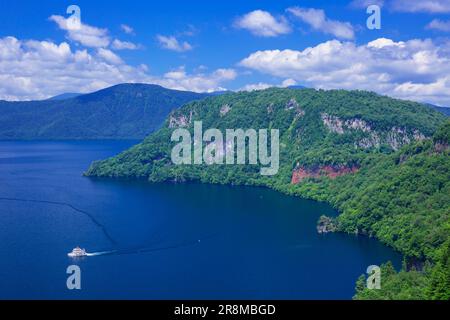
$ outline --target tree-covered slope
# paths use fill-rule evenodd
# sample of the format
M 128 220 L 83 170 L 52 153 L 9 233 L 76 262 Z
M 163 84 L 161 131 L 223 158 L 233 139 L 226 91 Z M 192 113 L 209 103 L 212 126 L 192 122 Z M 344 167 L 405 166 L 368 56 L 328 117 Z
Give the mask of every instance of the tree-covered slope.
M 447 116 L 450 116 L 450 107 L 441 107 L 430 104 L 428 104 L 428 106 L 436 110 L 437 111 L 438 111 Z
M 357 174 L 342 176 L 334 180 L 330 179 L 309 180 L 289 188 L 290 192 L 304 196 L 327 201 L 342 212 L 337 221 L 341 230 L 348 232 L 375 236 L 410 257 L 422 260 L 436 260 L 436 248 L 446 241 L 450 234 L 450 169 L 449 146 L 450 122 L 447 122 L 437 130 L 433 138 L 412 143 L 391 154 L 374 154 L 365 158 Z
M 93 163 L 86 174 L 91 176 L 114 177 L 137 177 L 157 181 L 181 181 L 192 180 L 212 183 L 262 185 L 295 195 L 328 202 L 341 212 L 336 222 L 339 230 L 373 236 L 403 253 L 407 257 L 426 262 L 427 268 L 414 274 L 407 268 L 399 274 L 394 272 L 384 280 L 393 287 L 402 279 L 409 279 L 398 293 L 376 295 L 359 292 L 357 298 L 441 298 L 448 294 L 450 287 L 436 284 L 438 278 L 448 282 L 448 260 L 445 256 L 445 242 L 449 241 L 450 221 L 450 161 L 448 148 L 449 126 L 445 116 L 423 105 L 411 102 L 397 100 L 362 91 L 338 91 L 270 89 L 259 92 L 231 94 L 191 103 L 171 113 L 163 128 L 132 148 L 113 158 Z M 258 165 L 186 165 L 176 166 L 171 163 L 170 154 L 174 143 L 170 142 L 172 130 L 181 126 L 192 130 L 193 122 L 202 120 L 204 128 L 235 129 L 253 129 L 276 128 L 280 130 L 280 172 L 272 177 L 261 177 Z M 411 290 L 416 284 L 422 284 L 418 290 Z
M 191 101 L 203 98 L 206 94 L 171 90 L 156 85 L 136 84 L 122 84 L 96 92 L 67 99 L 53 99 L 44 101 L 12 102 L 0 101 L 0 139 L 6 140 L 19 139 L 140 139 L 159 128 L 164 120 L 171 111 Z
M 343 209 L 343 214 L 339 216 L 338 223 L 341 230 L 352 232 L 357 230 L 374 235 L 407 255 L 426 262 L 422 272 L 413 269 L 418 267 L 413 264 L 411 272 L 406 272 L 407 266 L 399 273 L 394 272 L 389 265 L 383 266 L 384 274 L 382 290 L 367 290 L 361 284 L 357 286 L 357 299 L 381 299 L 392 298 L 401 299 L 405 298 L 416 299 L 450 299 L 450 129 L 450 120 L 437 131 L 432 140 L 410 145 L 394 155 L 385 157 L 368 166 L 367 170 L 354 178 L 351 182 L 343 178 L 341 182 L 327 188 L 332 202 Z M 338 187 L 345 190 L 337 196 L 335 191 Z M 363 276 L 358 282 L 365 281 Z
M 342 212 L 335 222 L 341 231 L 374 236 L 403 253 L 409 261 L 398 274 L 387 265 L 382 267 L 382 290 L 368 290 L 360 283 L 365 283 L 365 277 L 360 278 L 355 299 L 450 299 L 450 156 L 449 152 L 450 136 L 450 121 L 438 130 L 433 139 L 414 143 L 391 155 L 378 155 L 368 158 L 358 174 L 340 177 L 335 180 L 310 181 L 303 184 L 290 187 L 289 191 L 303 196 L 327 200 Z
M 338 90 L 330 91 L 307 89 L 302 90 L 284 89 L 268 89 L 268 90 L 245 93 L 227 94 L 194 102 L 172 112 L 161 130 L 145 139 L 142 143 L 114 158 L 94 164 L 88 172 L 92 175 L 118 177 L 124 176 L 145 177 L 155 181 L 162 180 L 199 179 L 216 180 L 226 183 L 260 183 L 269 184 L 290 183 L 293 171 L 296 167 L 304 167 L 311 170 L 321 166 L 359 166 L 369 154 L 389 153 L 413 141 L 426 139 L 431 136 L 438 126 L 443 123 L 445 117 L 439 113 L 417 103 L 397 100 L 367 92 Z M 280 173 L 273 178 L 262 178 L 255 166 L 171 166 L 170 152 L 174 144 L 170 140 L 173 129 L 185 127 L 191 130 L 195 121 L 202 121 L 204 130 L 209 128 L 228 129 L 280 129 Z

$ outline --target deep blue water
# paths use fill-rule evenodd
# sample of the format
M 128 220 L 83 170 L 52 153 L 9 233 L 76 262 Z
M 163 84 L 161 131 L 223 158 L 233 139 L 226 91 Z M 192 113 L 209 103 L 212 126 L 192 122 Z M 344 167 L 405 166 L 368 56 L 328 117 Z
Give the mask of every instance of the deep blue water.
M 0 299 L 263 299 L 350 299 L 354 293 L 355 280 L 371 265 L 392 260 L 397 267 L 401 264 L 401 256 L 373 239 L 343 234 L 317 235 L 316 222 L 321 214 L 336 214 L 328 205 L 286 196 L 270 190 L 258 188 L 185 184 L 151 184 L 143 182 L 101 180 L 82 177 L 82 173 L 92 161 L 114 155 L 135 142 L 98 141 L 94 142 L 0 142 Z M 66 287 L 66 268 L 72 264 L 80 265 L 82 272 L 82 291 L 69 291 Z M 77 244 L 91 252 L 118 250 L 113 254 L 74 260 L 66 256 Z

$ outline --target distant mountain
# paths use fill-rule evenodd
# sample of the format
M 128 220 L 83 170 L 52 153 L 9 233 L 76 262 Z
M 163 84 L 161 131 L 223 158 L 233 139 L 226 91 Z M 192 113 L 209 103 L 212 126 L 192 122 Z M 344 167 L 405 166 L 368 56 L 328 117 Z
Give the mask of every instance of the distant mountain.
M 215 96 L 231 93 L 233 93 L 233 91 L 225 90 L 223 91 L 215 91 L 208 94 L 211 96 Z
M 79 96 L 83 94 L 80 93 L 64 93 L 50 98 L 46 100 L 64 100 L 74 98 Z
M 29 140 L 38 139 L 139 139 L 144 137 L 160 127 L 164 120 L 171 111 L 191 101 L 201 99 L 210 95 L 184 91 L 170 90 L 157 85 L 139 84 L 121 84 L 92 93 L 64 99 L 67 94 L 49 100 L 41 101 L 15 102 L 0 101 L 0 139 L 6 140 L 23 139 Z
M 290 89 L 303 89 L 307 88 L 307 87 L 300 85 L 294 85 L 287 87 Z
M 450 116 L 450 107 L 441 107 L 431 104 L 426 104 L 430 107 L 438 111 L 447 116 Z

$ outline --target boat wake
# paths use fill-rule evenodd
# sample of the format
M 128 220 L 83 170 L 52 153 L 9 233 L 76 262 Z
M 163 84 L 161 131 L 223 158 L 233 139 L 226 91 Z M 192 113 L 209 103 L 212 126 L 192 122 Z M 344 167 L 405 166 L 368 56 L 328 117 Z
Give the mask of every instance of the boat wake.
M 204 241 L 212 238 L 215 236 L 208 236 L 201 239 L 182 242 L 168 245 L 164 246 L 157 246 L 147 247 L 131 248 L 121 249 L 106 251 L 90 253 L 86 253 L 85 256 L 89 257 L 93 257 L 111 255 L 130 255 L 155 252 L 160 251 L 179 249 L 186 247 L 195 246 L 200 244 Z
M 101 256 L 106 255 L 110 255 L 115 253 L 116 251 L 114 250 L 112 251 L 97 252 L 91 253 L 86 253 L 86 256 L 89 257 Z

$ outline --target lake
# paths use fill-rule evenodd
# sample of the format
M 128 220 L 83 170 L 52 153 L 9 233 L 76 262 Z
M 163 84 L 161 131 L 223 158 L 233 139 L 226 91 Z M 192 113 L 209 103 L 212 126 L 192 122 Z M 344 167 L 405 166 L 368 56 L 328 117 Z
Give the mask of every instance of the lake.
M 134 144 L 136 141 L 80 141 L 42 142 L 0 142 L 0 299 L 351 299 L 357 278 L 364 273 L 369 265 L 378 265 L 391 260 L 398 269 L 401 264 L 401 255 L 373 239 L 344 234 L 318 235 L 316 229 L 316 223 L 321 214 L 336 215 L 333 209 L 324 204 L 284 195 L 271 190 L 261 188 L 191 184 L 152 184 L 142 181 L 121 181 L 92 179 L 81 176 L 92 161 L 112 156 Z M 81 290 L 69 291 L 66 286 L 66 268 L 74 264 L 81 268 Z M 71 260 L 66 254 L 78 245 L 90 252 L 108 252 L 97 256 Z

